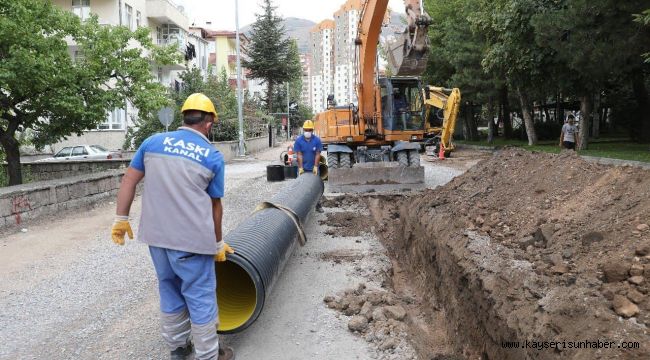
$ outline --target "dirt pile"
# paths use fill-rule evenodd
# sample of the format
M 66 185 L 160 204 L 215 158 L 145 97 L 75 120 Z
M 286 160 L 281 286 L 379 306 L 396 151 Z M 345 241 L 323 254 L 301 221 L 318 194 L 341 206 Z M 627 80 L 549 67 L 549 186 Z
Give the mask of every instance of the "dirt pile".
M 353 332 L 359 333 L 365 340 L 376 345 L 383 354 L 382 358 L 389 359 L 414 359 L 416 354 L 409 354 L 405 346 L 408 327 L 405 323 L 407 319 L 407 312 L 405 305 L 413 301 L 397 297 L 393 292 L 378 289 L 368 290 L 364 284 L 360 284 L 356 289 L 347 289 L 339 296 L 328 296 L 324 298 L 324 302 L 329 308 L 337 310 L 349 317 L 348 324 L 348 329 Z
M 650 171 L 628 167 L 610 167 L 588 163 L 569 152 L 558 155 L 539 154 L 516 150 L 505 150 L 486 160 L 441 188 L 397 198 L 362 197 L 376 220 L 376 232 L 388 249 L 411 273 L 416 286 L 432 308 L 443 307 L 448 319 L 448 333 L 457 335 L 456 352 L 466 354 L 481 351 L 488 359 L 548 359 L 562 357 L 577 359 L 650 359 L 650 229 Z M 614 348 L 601 348 L 599 342 L 610 342 Z M 504 342 L 520 342 L 514 349 Z

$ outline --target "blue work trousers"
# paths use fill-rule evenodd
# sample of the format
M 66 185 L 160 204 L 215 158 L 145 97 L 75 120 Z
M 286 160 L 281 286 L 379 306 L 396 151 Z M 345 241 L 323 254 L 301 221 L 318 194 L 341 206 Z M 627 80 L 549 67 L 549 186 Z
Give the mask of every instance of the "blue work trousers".
M 202 325 L 214 321 L 217 317 L 216 288 L 216 279 L 214 255 L 205 255 L 161 248 L 150 246 L 149 248 L 153 263 L 158 277 L 160 298 L 160 308 L 163 313 L 174 314 L 187 309 L 190 315 L 190 319 L 193 324 Z

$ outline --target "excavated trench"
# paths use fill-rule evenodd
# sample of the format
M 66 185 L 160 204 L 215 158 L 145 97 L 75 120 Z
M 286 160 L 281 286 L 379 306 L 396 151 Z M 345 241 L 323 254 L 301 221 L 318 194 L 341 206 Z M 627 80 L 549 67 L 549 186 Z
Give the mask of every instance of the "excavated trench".
M 483 162 L 439 189 L 396 195 L 357 195 L 328 200 L 330 207 L 368 209 L 369 215 L 359 213 L 357 220 L 348 212 L 344 217 L 353 229 L 364 223 L 384 244 L 393 266 L 388 278 L 397 294 L 406 288 L 418 298 L 408 309 L 409 337 L 420 359 L 650 359 L 650 231 L 647 224 L 650 219 L 650 172 L 646 170 L 608 167 L 587 163 L 570 154 L 554 155 L 534 154 L 509 150 Z

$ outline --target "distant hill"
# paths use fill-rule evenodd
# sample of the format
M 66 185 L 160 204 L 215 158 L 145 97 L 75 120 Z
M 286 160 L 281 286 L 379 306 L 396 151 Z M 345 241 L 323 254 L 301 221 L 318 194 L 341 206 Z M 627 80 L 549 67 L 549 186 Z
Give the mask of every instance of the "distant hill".
M 308 53 L 310 46 L 310 30 L 317 24 L 312 21 L 305 19 L 290 17 L 284 19 L 284 26 L 288 36 L 297 40 L 300 53 Z M 394 36 L 404 31 L 406 21 L 403 12 L 392 11 L 390 19 L 390 24 L 386 27 L 382 29 L 382 37 L 384 38 Z M 241 31 L 247 35 L 249 35 L 252 30 L 252 23 L 243 27 Z
M 284 19 L 284 25 L 286 32 L 289 37 L 297 40 L 298 45 L 300 53 L 307 53 L 309 49 L 309 44 L 310 38 L 309 36 L 311 28 L 317 24 L 309 20 L 291 17 Z M 252 25 L 248 25 L 242 28 L 242 32 L 249 36 L 252 29 Z

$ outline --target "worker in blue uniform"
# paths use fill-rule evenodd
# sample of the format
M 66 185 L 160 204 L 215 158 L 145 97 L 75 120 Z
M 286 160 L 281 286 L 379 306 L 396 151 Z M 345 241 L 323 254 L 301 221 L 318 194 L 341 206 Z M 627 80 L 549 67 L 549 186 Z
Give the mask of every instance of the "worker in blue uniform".
M 138 149 L 122 181 L 117 200 L 116 218 L 112 230 L 112 239 L 116 244 L 123 245 L 126 233 L 133 238 L 128 216 L 138 183 L 144 178 L 144 184 L 138 240 L 148 245 L 157 276 L 160 297 L 161 327 L 162 336 L 170 349 L 170 359 L 175 360 L 189 359 L 194 350 L 196 360 L 230 360 L 235 357 L 232 348 L 220 346 L 217 333 L 218 321 L 218 310 L 216 300 L 216 284 L 215 261 L 226 261 L 226 254 L 235 252 L 222 239 L 222 218 L 223 210 L 221 200 L 224 195 L 224 173 L 225 167 L 223 155 L 206 138 L 218 117 L 212 101 L 204 94 L 196 93 L 189 96 L 182 107 L 183 125 L 176 131 L 156 134 L 146 139 Z
M 314 175 L 318 175 L 318 165 L 320 161 L 320 154 L 323 149 L 323 146 L 320 138 L 313 133 L 314 128 L 314 124 L 312 120 L 306 120 L 303 125 L 303 134 L 297 137 L 294 146 L 294 151 L 297 153 L 298 159 L 299 174 L 301 175 L 306 171 L 312 172 Z
M 304 171 L 311 172 L 315 175 L 319 176 L 319 168 L 321 153 L 323 146 L 319 137 L 314 134 L 314 124 L 312 120 L 306 120 L 303 125 L 303 134 L 297 137 L 294 144 L 294 150 L 297 154 L 299 171 L 299 175 L 306 173 Z M 323 212 L 322 207 L 319 200 L 315 209 L 319 212 Z

